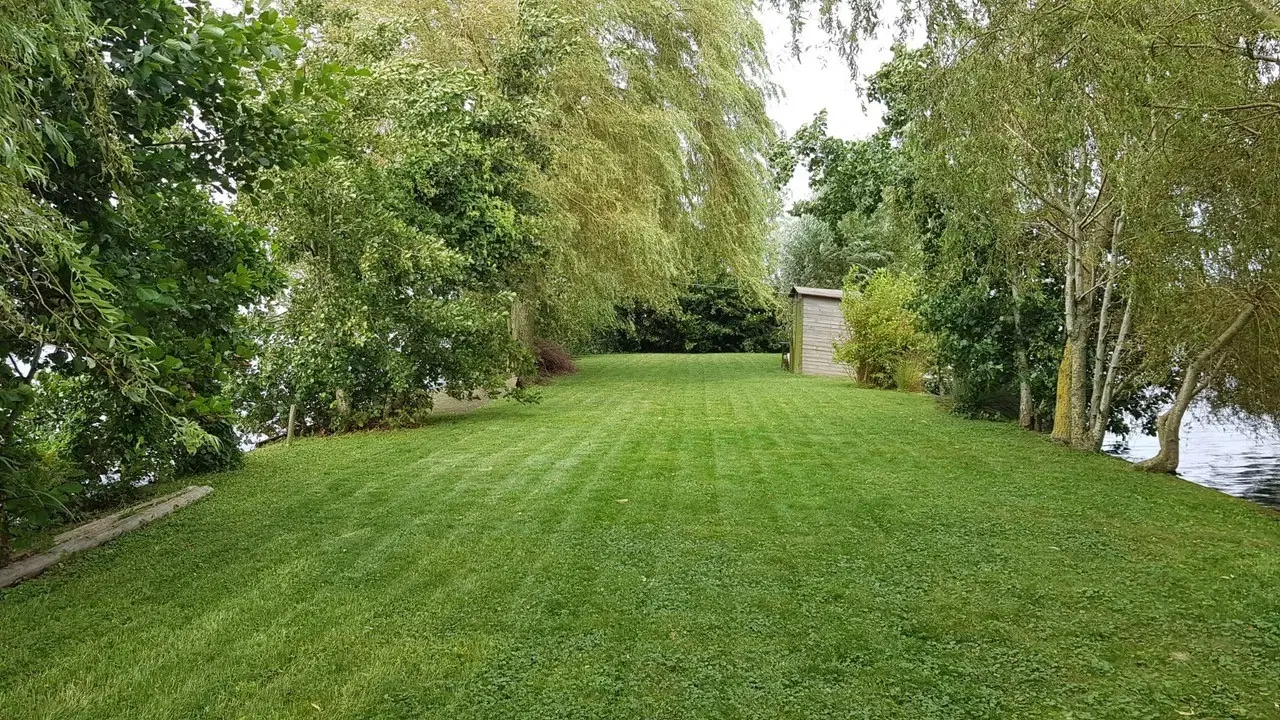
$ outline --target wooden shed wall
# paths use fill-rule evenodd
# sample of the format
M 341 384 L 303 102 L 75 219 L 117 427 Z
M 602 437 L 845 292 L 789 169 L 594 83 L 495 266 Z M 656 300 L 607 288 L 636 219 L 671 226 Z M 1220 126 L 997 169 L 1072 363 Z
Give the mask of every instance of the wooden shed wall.
M 810 375 L 847 376 L 848 372 L 846 367 L 834 361 L 834 343 L 847 339 L 847 331 L 841 311 L 839 299 L 805 295 L 797 298 L 802 326 L 800 334 L 801 352 L 800 373 Z

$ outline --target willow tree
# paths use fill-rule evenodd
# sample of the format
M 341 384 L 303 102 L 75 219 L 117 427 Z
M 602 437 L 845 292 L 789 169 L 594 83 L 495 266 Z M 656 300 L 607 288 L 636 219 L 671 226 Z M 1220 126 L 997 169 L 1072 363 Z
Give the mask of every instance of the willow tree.
M 1275 14 L 1259 3 L 1241 3 L 1174 15 L 1178 21 L 1156 26 L 1148 42 L 1152 55 L 1162 66 L 1178 68 L 1150 108 L 1166 129 L 1162 152 L 1152 174 L 1163 180 L 1166 215 L 1143 246 L 1147 255 L 1137 261 L 1145 270 L 1139 291 L 1151 294 L 1152 315 L 1139 324 L 1144 352 L 1152 364 L 1167 371 L 1175 399 L 1156 425 L 1161 450 L 1139 466 L 1151 471 L 1172 472 L 1179 466 L 1180 425 L 1190 404 L 1202 398 L 1215 410 L 1274 422 L 1280 410 L 1280 360 L 1273 350 L 1280 345 L 1280 88 L 1280 25 Z
M 550 149 L 551 162 L 535 189 L 549 204 L 543 244 L 547 258 L 521 291 L 542 332 L 570 337 L 613 318 L 613 305 L 632 300 L 667 306 L 696 275 L 730 270 L 741 276 L 758 277 L 767 223 L 775 201 L 763 156 L 774 132 L 764 110 L 769 89 L 762 31 L 753 16 L 753 4 L 742 0 L 718 0 L 680 5 L 642 0 L 599 3 L 582 0 L 467 0 L 463 2 L 362 0 L 358 4 L 362 21 L 393 18 L 403 21 L 410 38 L 405 45 L 436 62 L 452 63 L 496 77 L 506 92 L 532 99 L 543 112 L 536 131 Z M 526 42 L 531 35 L 543 38 L 534 48 Z

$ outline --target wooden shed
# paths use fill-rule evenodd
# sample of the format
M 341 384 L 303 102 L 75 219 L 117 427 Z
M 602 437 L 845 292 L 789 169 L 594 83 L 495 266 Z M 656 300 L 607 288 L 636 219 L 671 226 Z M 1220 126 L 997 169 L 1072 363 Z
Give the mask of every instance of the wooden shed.
M 842 291 L 833 289 L 793 287 L 790 294 L 792 308 L 792 334 L 790 346 L 790 369 L 795 373 L 811 375 L 844 376 L 848 374 L 847 368 L 834 360 L 834 344 L 847 338 L 848 332 L 841 309 Z

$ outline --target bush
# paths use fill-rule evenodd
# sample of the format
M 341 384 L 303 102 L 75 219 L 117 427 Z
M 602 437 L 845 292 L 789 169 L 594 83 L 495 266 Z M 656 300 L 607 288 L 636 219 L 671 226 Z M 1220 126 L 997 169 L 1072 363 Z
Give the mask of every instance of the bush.
M 39 448 L 37 444 L 24 437 L 22 444 L 7 448 L 0 459 L 12 467 L 6 474 L 5 481 L 0 487 L 0 502 L 6 511 L 0 514 L 0 567 L 6 563 L 15 549 L 22 549 L 25 541 L 48 527 L 64 521 L 71 513 L 70 506 L 83 487 L 70 479 L 74 472 L 58 454 Z
M 931 346 L 930 337 L 919 329 L 919 319 L 912 306 L 916 296 L 916 283 L 910 275 L 881 270 L 872 275 L 861 285 L 852 271 L 847 279 L 841 308 L 850 333 L 849 339 L 836 345 L 835 359 L 851 368 L 855 379 L 862 385 L 917 391 L 924 389 L 924 369 L 928 367 Z
M 105 380 L 87 375 L 65 375 L 43 370 L 36 375 L 23 413 L 18 418 L 20 433 L 0 457 L 8 471 L 0 488 L 0 500 L 6 509 L 0 520 L 0 564 L 13 545 L 19 548 L 47 528 L 73 520 L 78 516 L 116 507 L 138 500 L 147 485 L 187 475 L 231 470 L 242 465 L 243 456 L 233 424 L 213 404 L 206 408 L 212 413 L 192 420 L 219 442 L 202 446 L 193 454 L 174 436 L 172 421 L 155 407 L 123 397 Z
M 920 393 L 926 391 L 926 373 L 929 368 L 929 361 L 926 355 L 905 355 L 895 364 L 892 374 L 893 387 L 907 392 Z
M 198 419 L 201 427 L 219 442 L 203 446 L 193 454 L 173 438 L 170 422 L 152 407 L 116 395 L 106 384 L 86 376 L 67 377 L 47 372 L 40 374 L 33 408 L 25 420 L 39 448 L 60 470 L 65 479 L 82 485 L 84 490 L 65 506 L 76 511 L 94 511 L 136 499 L 142 486 L 182 476 L 235 469 L 242 464 L 243 456 L 233 424 L 219 413 Z
M 743 289 L 737 280 L 727 276 L 692 285 L 679 297 L 677 308 L 657 309 L 647 305 L 618 307 L 615 327 L 597 336 L 593 348 L 603 352 L 715 353 L 733 352 L 774 353 L 784 350 L 786 341 L 775 303 Z
M 274 173 L 271 184 L 240 196 L 239 212 L 272 229 L 271 252 L 290 277 L 289 288 L 274 305 L 259 307 L 248 319 L 261 351 L 237 387 L 246 429 L 273 435 L 283 432 L 292 405 L 300 432 L 317 434 L 418 424 L 428 417 L 439 391 L 461 399 L 479 391 L 501 394 L 513 370 L 533 359 L 511 336 L 510 314 L 515 294 L 538 259 L 545 205 L 532 189 L 544 149 L 531 129 L 536 120 L 530 107 L 501 96 L 483 75 L 397 56 L 375 64 L 369 75 L 354 81 L 360 102 L 347 104 L 331 124 L 333 135 L 348 138 L 326 165 L 294 168 Z
M 1053 418 L 1057 373 L 1063 345 L 1062 328 L 1063 287 L 1055 266 L 1041 260 L 1039 266 L 1011 267 L 1005 245 L 996 229 L 982 219 L 938 224 L 942 230 L 924 237 L 924 259 L 918 308 L 923 328 L 933 338 L 936 364 L 932 374 L 938 394 L 947 395 L 947 409 L 960 416 L 977 419 L 1016 419 L 1019 415 L 1019 348 L 1025 349 L 1033 404 L 1034 425 L 1046 428 Z
M 553 342 L 541 339 L 535 339 L 533 343 L 536 356 L 536 360 L 539 376 L 547 378 L 565 374 L 572 374 L 578 371 L 571 355 L 561 346 Z

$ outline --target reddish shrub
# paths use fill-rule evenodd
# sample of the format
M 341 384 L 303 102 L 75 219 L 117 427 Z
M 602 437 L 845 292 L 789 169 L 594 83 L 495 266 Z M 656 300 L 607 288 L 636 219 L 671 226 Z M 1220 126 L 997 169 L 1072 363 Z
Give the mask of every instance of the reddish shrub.
M 571 355 L 563 347 L 556 343 L 536 338 L 533 343 L 537 358 L 538 373 L 542 377 L 553 377 L 559 375 L 576 373 L 578 369 L 574 363 Z

